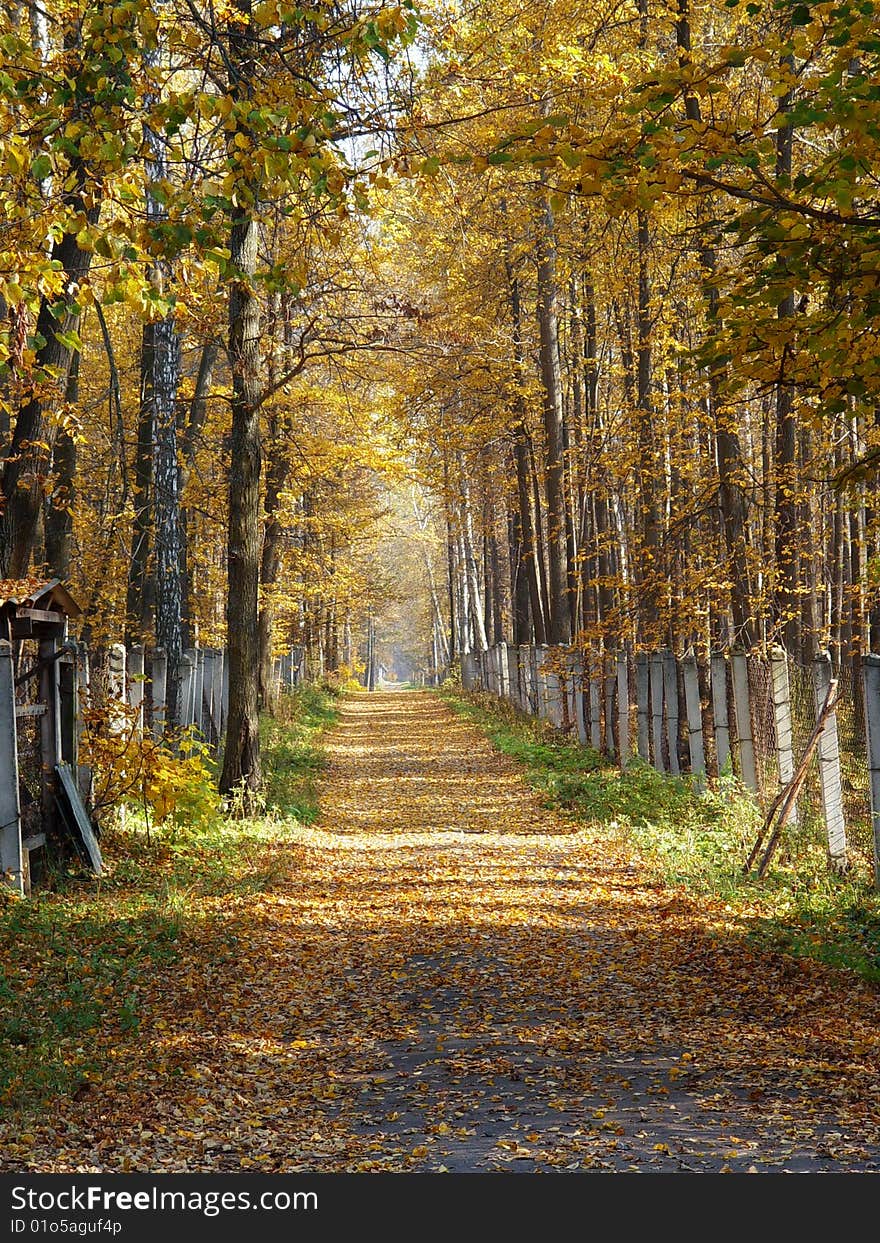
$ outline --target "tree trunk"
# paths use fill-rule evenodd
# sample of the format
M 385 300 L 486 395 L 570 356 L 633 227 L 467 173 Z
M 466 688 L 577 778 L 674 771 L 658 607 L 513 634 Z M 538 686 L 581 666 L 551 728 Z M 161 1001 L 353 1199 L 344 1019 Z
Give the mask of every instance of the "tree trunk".
M 127 644 L 141 642 L 148 626 L 152 603 L 152 590 L 148 581 L 153 521 L 153 491 L 155 460 L 156 418 L 154 395 L 154 356 L 157 324 L 148 322 L 142 327 L 141 346 L 141 388 L 134 470 L 133 518 L 131 532 L 126 603 L 126 621 L 125 640 Z
M 539 351 L 542 386 L 545 441 L 545 485 L 547 509 L 548 581 L 548 641 L 552 644 L 565 644 L 570 638 L 566 536 L 566 506 L 564 468 L 564 426 L 559 355 L 555 224 L 546 189 L 542 191 L 537 248 L 537 315 L 539 331 Z
M 18 411 L 8 454 L 3 464 L 0 515 L 0 577 L 18 578 L 26 574 L 33 549 L 44 497 L 44 480 L 48 478 L 56 433 L 51 399 L 37 388 Z M 75 302 L 76 291 L 88 273 L 92 255 L 78 246 L 75 233 L 67 233 L 53 244 L 51 258 L 65 275 L 61 316 L 52 313 L 58 306 L 41 299 L 35 333 L 45 341 L 36 353 L 35 372 L 57 378 L 56 401 L 61 401 L 66 390 L 73 350 L 66 336 L 76 328 L 80 311 Z M 80 161 L 74 161 L 69 175 L 76 186 L 65 198 L 73 214 L 84 216 L 91 226 L 98 222 L 100 207 L 86 208 L 82 196 L 86 173 Z
M 58 434 L 54 448 L 53 460 L 55 479 L 45 518 L 46 557 L 50 574 L 64 582 L 70 578 L 73 534 L 73 507 L 75 499 L 77 459 L 77 447 L 75 437 L 63 428 Z M 67 385 L 66 398 L 68 405 L 75 406 L 79 400 L 79 383 L 80 355 L 78 351 L 72 356 Z
M 259 303 L 253 284 L 257 260 L 257 225 L 246 205 L 232 209 L 230 249 L 229 329 L 228 344 L 231 378 L 231 447 L 229 496 L 227 638 L 229 657 L 229 697 L 227 734 L 220 788 L 225 793 L 242 790 L 244 810 L 250 810 L 261 784 L 258 709 L 259 667 L 258 602 L 261 533 L 260 502 L 261 453 L 259 412 L 260 324 Z M 246 24 L 229 28 L 230 95 L 245 104 L 256 69 L 250 0 L 235 0 Z
M 182 500 L 195 463 L 199 440 L 207 413 L 207 403 L 213 383 L 213 376 L 219 350 L 216 341 L 206 341 L 202 347 L 194 391 L 190 404 L 189 415 L 182 438 L 180 488 Z M 193 560 L 195 539 L 188 507 L 182 503 L 180 514 L 181 538 L 181 560 L 182 630 L 184 647 L 192 647 L 195 640 L 194 611 L 192 576 L 190 568 Z
M 155 554 L 155 636 L 157 646 L 164 650 L 166 658 L 165 729 L 175 729 L 180 719 L 180 675 L 183 651 L 182 619 L 183 615 L 183 535 L 180 510 L 181 475 L 178 454 L 178 416 L 177 401 L 181 375 L 181 340 L 173 312 L 151 326 L 151 338 L 146 360 L 150 368 L 149 399 L 152 411 L 152 430 L 155 440 L 152 470 L 152 489 Z M 147 218 L 151 222 L 161 222 L 167 218 L 166 206 L 153 193 L 152 186 L 167 179 L 169 170 L 166 146 L 162 137 L 150 127 L 144 127 L 151 154 L 147 166 L 149 181 L 146 197 Z M 169 265 L 159 260 L 151 273 L 153 284 L 166 293 L 171 274 Z M 159 62 L 158 49 L 145 54 L 145 62 L 153 66 Z
M 719 489 L 719 506 L 722 536 L 731 586 L 730 597 L 734 642 L 749 648 L 753 642 L 748 562 L 747 509 L 743 488 L 746 475 L 734 413 L 725 407 L 723 393 L 727 372 L 726 364 L 712 361 L 708 370 L 710 418 L 714 430 Z M 717 270 L 717 257 L 714 247 L 702 242 L 697 248 L 700 264 L 709 282 L 707 294 L 707 330 L 711 337 L 717 334 L 718 291 L 714 281 Z M 676 29 L 680 65 L 685 68 L 691 61 L 691 36 L 689 0 L 678 0 L 678 17 Z M 688 120 L 698 125 L 702 124 L 702 112 L 698 95 L 688 93 L 685 98 L 685 112 Z
M 535 640 L 538 645 L 546 644 L 546 627 L 540 585 L 540 574 L 531 505 L 528 442 L 525 403 L 522 394 L 525 361 L 522 340 L 522 317 L 519 284 L 509 260 L 505 261 L 513 330 L 514 364 L 517 380 L 517 390 L 515 400 L 516 419 L 512 430 L 513 448 L 519 506 L 519 524 L 521 535 L 521 553 L 519 574 L 525 577 L 529 596 Z M 526 643 L 527 639 L 523 637 L 518 642 Z
M 793 655 L 798 647 L 800 609 L 798 589 L 799 562 L 798 535 L 797 422 L 794 407 L 794 387 L 789 377 L 792 346 L 784 338 L 784 332 L 776 391 L 775 503 L 775 549 L 776 571 L 775 610 L 777 624 L 783 644 Z M 781 118 L 776 137 L 777 154 L 776 167 L 777 179 L 790 177 L 792 165 L 792 129 L 785 118 L 791 107 L 791 95 L 787 94 L 779 101 L 778 112 Z M 781 300 L 777 308 L 777 317 L 781 324 L 793 318 L 796 309 L 793 291 Z M 791 64 L 791 57 L 785 57 L 786 62 Z
M 182 557 L 182 532 L 180 520 L 180 474 L 178 458 L 178 432 L 177 399 L 181 370 L 181 340 L 173 317 L 168 317 L 155 325 L 153 348 L 153 397 L 156 433 L 154 483 L 155 541 L 155 634 L 157 646 L 164 649 L 167 661 L 166 672 L 165 721 L 168 729 L 177 727 L 180 717 L 179 691 L 183 644 L 182 621 L 183 602 Z
M 641 616 L 646 640 L 659 641 L 659 587 L 662 568 L 660 564 L 660 532 L 656 492 L 659 465 L 656 444 L 655 414 L 652 391 L 652 328 L 650 310 L 650 273 L 649 258 L 650 236 L 648 215 L 645 211 L 638 211 L 637 217 L 638 283 L 637 318 L 637 356 L 636 360 L 638 439 L 640 457 L 637 473 L 641 522 Z

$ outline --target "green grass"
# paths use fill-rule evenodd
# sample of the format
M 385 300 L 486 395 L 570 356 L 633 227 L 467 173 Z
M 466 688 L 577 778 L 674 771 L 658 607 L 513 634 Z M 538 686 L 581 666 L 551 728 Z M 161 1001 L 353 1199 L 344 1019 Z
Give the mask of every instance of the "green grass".
M 317 782 L 325 762 L 319 739 L 324 730 L 334 723 L 338 714 L 338 692 L 319 687 L 303 686 L 282 699 L 276 717 L 264 717 L 261 721 L 261 746 L 264 768 L 266 805 L 268 810 L 279 815 L 292 817 L 302 823 L 311 823 L 318 814 Z
M 757 944 L 855 971 L 869 980 L 880 981 L 880 902 L 866 861 L 856 856 L 851 873 L 840 877 L 828 868 L 825 848 L 810 830 L 790 828 L 769 872 L 761 882 L 743 876 L 742 867 L 761 825 L 761 812 L 735 778 L 726 775 L 702 792 L 691 779 L 666 777 L 636 758 L 622 772 L 594 752 L 492 697 L 444 690 L 444 699 L 458 713 L 482 729 L 498 749 L 521 764 L 527 781 L 542 793 L 547 804 L 634 846 L 648 870 L 664 883 L 719 897 L 728 904 L 745 937 Z
M 33 1110 L 55 1095 L 87 1090 L 90 1081 L 99 1080 L 113 1049 L 128 1041 L 136 1043 L 147 985 L 159 973 L 174 972 L 182 956 L 216 960 L 235 954 L 235 925 L 225 900 L 269 890 L 286 871 L 285 847 L 298 823 L 310 823 L 317 813 L 316 779 L 322 765 L 320 734 L 336 717 L 333 695 L 308 688 L 283 701 L 277 720 L 262 722 L 266 813 L 251 819 L 216 817 L 147 830 L 141 812 L 128 808 L 124 823 L 106 828 L 101 841 L 107 872 L 100 880 L 75 870 L 56 869 L 27 901 L 0 895 L 0 1111 Z

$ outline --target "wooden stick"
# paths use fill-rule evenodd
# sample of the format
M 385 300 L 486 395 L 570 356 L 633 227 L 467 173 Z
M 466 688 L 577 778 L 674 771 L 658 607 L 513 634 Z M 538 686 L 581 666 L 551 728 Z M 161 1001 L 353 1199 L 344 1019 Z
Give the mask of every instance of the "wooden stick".
M 776 849 L 785 825 L 805 779 L 810 762 L 817 748 L 828 718 L 835 709 L 838 701 L 838 679 L 831 679 L 825 700 L 799 763 L 790 781 L 773 802 L 766 816 L 757 839 L 743 868 L 744 875 L 750 871 L 764 843 L 765 838 L 778 812 L 779 813 L 757 871 L 758 880 L 763 877 Z

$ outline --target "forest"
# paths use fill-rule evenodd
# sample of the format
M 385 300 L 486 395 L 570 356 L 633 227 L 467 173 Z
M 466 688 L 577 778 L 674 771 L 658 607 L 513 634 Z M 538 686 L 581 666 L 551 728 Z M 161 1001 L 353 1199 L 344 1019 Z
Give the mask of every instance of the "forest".
M 471 901 L 442 832 L 483 833 L 515 924 L 526 898 L 496 825 L 548 836 L 520 861 L 544 885 L 544 853 L 573 815 L 573 852 L 587 823 L 617 834 L 608 850 L 624 876 L 622 824 L 635 823 L 637 846 L 666 869 L 681 956 L 705 891 L 718 926 L 753 921 L 736 969 L 783 1001 L 786 953 L 810 962 L 791 987 L 798 1007 L 817 989 L 815 1041 L 828 1041 L 835 989 L 846 990 L 857 1035 L 824 1059 L 838 1069 L 876 1056 L 880 844 L 880 470 L 880 13 L 874 0 L 202 0 L 0 0 L 0 627 L 17 689 L 26 678 L 20 642 L 51 622 L 43 585 L 60 582 L 71 630 L 33 666 L 60 668 L 54 742 L 16 688 L 9 729 L 41 731 L 44 815 L 56 818 L 45 747 L 78 767 L 84 800 L 97 808 L 109 893 L 156 848 L 172 869 L 184 859 L 206 912 L 215 900 L 205 860 L 235 850 L 235 886 L 265 851 L 291 869 L 289 901 L 307 906 L 351 864 L 369 890 L 370 848 L 333 833 L 434 833 L 452 907 Z M 257 1148 L 210 1146 L 189 1164 L 153 1119 L 153 1147 L 126 1140 L 127 1167 L 96 1140 L 38 1137 L 35 1157 L 14 1146 L 8 1167 L 203 1170 L 264 1161 L 267 1169 L 310 1169 L 308 1147 L 287 1158 L 269 1123 Z M 419 1139 L 404 1162 L 397 1121 L 385 1156 L 349 1138 L 324 1153 L 332 1168 L 497 1168 L 467 1140 L 460 1166 Z M 803 1117 L 785 1143 L 751 1116 L 711 1168 L 818 1161 Z M 877 1122 L 853 1085 L 845 1124 L 822 1096 L 812 1108 L 848 1168 L 877 1168 Z M 504 1162 L 526 1144 L 525 1168 L 581 1168 L 582 1144 L 543 1137 L 499 1141 Z M 674 1160 L 661 1123 L 637 1157 L 589 1149 L 596 1169 Z M 65 724 L 66 653 L 92 670 L 79 725 Z M 549 995 L 560 991 L 570 908 L 547 934 L 559 961 L 529 966 Z M 761 847 L 775 896 L 742 891 L 742 865 Z M 283 912 L 260 948 L 276 971 L 296 931 Z M 0 770 L 17 824 L 41 793 Z M 402 851 L 399 903 L 417 902 L 423 867 Z M 92 900 L 70 896 L 48 870 L 29 907 Z M 15 1055 L 0 1090 L 14 1110 L 28 1075 Z M 14 914 L 7 936 L 41 939 L 39 916 Z M 343 1007 L 330 956 L 307 966 Z M 218 950 L 200 922 L 191 975 Z M 380 945 L 367 973 L 411 969 Z M 779 1072 L 768 1031 L 751 1032 L 768 1049 L 763 1094 Z M 579 876 L 585 903 L 605 891 L 602 870 Z M 704 1000 L 727 969 L 705 966 L 695 993 Z M 288 865 L 275 814 L 298 824 Z M 420 729 L 440 775 L 418 776 Z M 321 1133 L 332 1131 L 316 1092 L 306 1113 Z M 639 916 L 649 943 L 663 917 L 637 904 Z M 654 980 L 673 1023 L 692 1021 Z M 366 784 L 371 768 L 412 797 Z M 112 671 L 118 646 L 128 651 L 128 678 Z M 834 1141 L 858 1116 L 864 1137 Z M 519 1015 L 521 981 L 502 1004 Z M 459 1000 L 483 986 L 462 976 Z

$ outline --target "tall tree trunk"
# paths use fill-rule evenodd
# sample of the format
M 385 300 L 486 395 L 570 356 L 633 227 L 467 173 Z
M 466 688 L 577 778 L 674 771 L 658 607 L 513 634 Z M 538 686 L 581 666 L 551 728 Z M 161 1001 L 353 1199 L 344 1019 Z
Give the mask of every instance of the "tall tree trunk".
M 800 611 L 798 588 L 799 563 L 798 520 L 797 423 L 794 406 L 794 387 L 790 378 L 792 346 L 785 339 L 785 322 L 791 320 L 795 313 L 795 299 L 792 291 L 779 302 L 776 315 L 782 326 L 782 344 L 776 393 L 775 500 L 775 550 L 776 572 L 775 609 L 778 628 L 784 645 L 792 654 L 798 647 Z M 790 93 L 779 100 L 778 111 L 780 118 L 776 136 L 776 178 L 790 178 L 792 166 L 792 130 L 787 119 L 792 101 Z M 792 66 L 792 57 L 786 56 L 783 63 Z
M 485 613 L 478 568 L 474 547 L 474 533 L 469 481 L 463 453 L 459 457 L 461 493 L 461 516 L 463 571 L 467 582 L 473 628 L 474 646 L 484 652 L 488 647 L 485 623 Z
M 564 425 L 559 354 L 555 222 L 546 189 L 542 187 L 536 256 L 537 260 L 537 311 L 545 438 L 545 485 L 547 508 L 548 582 L 548 641 L 552 644 L 565 644 L 570 638 L 566 536 L 566 506 L 564 468 Z
M 511 596 L 513 629 L 512 636 L 514 645 L 524 645 L 530 642 L 529 615 L 530 602 L 529 597 L 530 585 L 524 558 L 525 553 L 520 514 L 518 507 L 512 505 L 508 517 L 508 539 L 511 583 L 512 587 Z
M 64 399 L 73 352 L 67 335 L 75 330 L 79 320 L 79 309 L 75 302 L 76 292 L 88 273 L 91 262 L 91 251 L 80 249 L 74 233 L 66 233 L 52 245 L 51 259 L 65 275 L 61 307 L 42 298 L 38 312 L 35 335 L 43 341 L 36 353 L 35 370 L 38 374 L 56 377 L 55 398 L 41 384 L 18 410 L 7 457 L 4 461 L 0 494 L 0 577 L 22 577 L 27 571 L 33 549 L 44 497 L 44 480 L 49 477 L 52 453 L 57 429 L 52 413 L 54 405 Z M 74 160 L 69 175 L 74 187 L 64 197 L 73 214 L 85 218 L 90 225 L 97 224 L 101 207 L 86 206 L 82 196 L 86 175 L 81 161 Z
M 180 674 L 183 651 L 182 613 L 183 609 L 183 583 L 181 571 L 183 541 L 180 519 L 180 474 L 178 456 L 178 428 L 177 399 L 181 370 L 181 340 L 173 317 L 168 317 L 155 325 L 153 348 L 153 397 L 156 435 L 154 479 L 155 543 L 155 634 L 157 646 L 165 649 L 166 663 L 165 728 L 175 728 L 180 721 Z
M 180 675 L 183 651 L 183 581 L 182 577 L 183 539 L 180 511 L 181 480 L 178 453 L 178 411 L 177 402 L 181 373 L 181 339 L 173 312 L 150 326 L 151 337 L 145 360 L 150 368 L 149 397 L 154 445 L 152 469 L 152 491 L 155 552 L 155 636 L 157 646 L 165 650 L 166 661 L 165 728 L 176 728 L 180 718 Z M 146 203 L 148 222 L 157 224 L 167 219 L 167 210 L 163 202 L 154 195 L 152 187 L 165 181 L 169 174 L 167 152 L 163 138 L 149 126 L 144 127 L 150 150 Z M 171 275 L 170 265 L 160 260 L 154 266 L 150 277 L 158 292 L 168 294 Z M 159 50 L 155 49 L 144 56 L 145 63 L 151 66 L 159 63 Z
M 260 696 L 262 708 L 270 712 L 275 710 L 275 680 L 272 675 L 272 649 L 275 618 L 275 593 L 281 568 L 284 529 L 280 519 L 280 507 L 281 497 L 289 475 L 289 459 L 285 450 L 292 430 L 289 419 L 273 411 L 269 418 L 268 455 L 260 580 L 262 589 L 259 618 L 260 671 Z M 270 301 L 270 322 L 268 326 L 269 355 L 268 386 L 271 391 L 277 377 L 276 356 L 281 344 L 278 338 L 278 298 L 274 295 Z
M 131 530 L 126 601 L 126 643 L 141 642 L 149 623 L 153 600 L 152 585 L 148 582 L 153 522 L 153 492 L 155 453 L 154 351 L 157 325 L 151 322 L 143 325 L 141 338 L 140 401 L 134 467 L 133 518 Z
M 227 637 L 229 657 L 229 697 L 227 733 L 220 787 L 225 794 L 242 789 L 244 810 L 249 808 L 261 784 L 258 708 L 259 668 L 258 603 L 260 560 L 260 479 L 262 470 L 259 410 L 260 326 L 259 302 L 253 284 L 257 261 L 257 225 L 249 206 L 234 207 L 231 218 L 230 265 L 234 275 L 230 282 L 228 344 L 232 386 L 231 405 L 232 422 L 229 495 Z M 229 28 L 230 95 L 237 102 L 246 104 L 256 70 L 250 0 L 235 0 L 244 21 Z
M 730 582 L 730 598 L 734 641 L 748 648 L 755 641 L 752 627 L 747 532 L 747 507 L 743 489 L 746 475 L 734 412 L 725 403 L 723 395 L 727 373 L 726 363 L 712 361 L 708 374 L 710 419 L 714 429 L 716 461 L 719 481 L 719 504 L 722 536 Z M 718 290 L 716 285 L 717 257 L 714 247 L 701 240 L 697 249 L 701 267 L 708 281 L 707 300 L 707 330 L 711 338 L 717 335 Z M 678 0 L 678 16 L 676 30 L 680 65 L 685 69 L 691 62 L 691 33 L 689 0 Z M 702 125 L 702 111 L 698 95 L 689 92 L 685 98 L 685 111 L 687 119 L 697 125 Z
M 195 465 L 199 441 L 207 413 L 207 404 L 213 383 L 214 370 L 219 351 L 216 341 L 210 340 L 204 343 L 201 350 L 195 385 L 185 429 L 182 436 L 180 486 L 182 504 L 180 512 L 181 550 L 182 639 L 184 647 L 193 646 L 195 634 L 193 588 L 191 566 L 195 557 L 194 534 L 189 508 L 184 502 L 186 488 Z
M 513 449 L 517 483 L 521 540 L 521 572 L 526 578 L 536 644 L 546 644 L 546 626 L 540 584 L 540 572 L 531 505 L 528 441 L 525 402 L 521 391 L 524 380 L 525 361 L 522 337 L 522 314 L 519 284 L 510 261 L 505 261 L 513 331 L 514 365 L 517 379 L 515 402 L 516 419 L 512 431 Z M 517 642 L 526 643 L 527 639 L 523 636 Z
M 55 478 L 45 517 L 46 557 L 50 574 L 65 582 L 70 577 L 73 534 L 73 507 L 75 499 L 77 458 L 77 447 L 75 437 L 63 427 L 59 432 L 54 447 L 53 461 Z M 72 355 L 66 391 L 66 404 L 75 407 L 79 400 L 80 353 Z
M 641 209 L 637 214 L 638 286 L 637 309 L 637 349 L 636 364 L 639 461 L 637 474 L 641 520 L 641 602 L 640 613 L 643 619 L 645 638 L 653 642 L 659 641 L 659 588 L 662 568 L 660 564 L 660 528 L 656 492 L 659 464 L 652 385 L 652 342 L 650 264 L 650 232 L 648 214 Z

